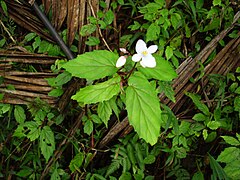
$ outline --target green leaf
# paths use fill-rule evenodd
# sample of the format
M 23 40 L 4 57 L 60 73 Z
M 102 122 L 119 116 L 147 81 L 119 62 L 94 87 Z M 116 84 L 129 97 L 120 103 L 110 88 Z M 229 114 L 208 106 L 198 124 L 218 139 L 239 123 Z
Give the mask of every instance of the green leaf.
M 214 117 L 215 121 L 220 121 L 221 115 L 221 109 L 220 108 L 216 108 L 214 111 Z
M 240 96 L 237 96 L 234 100 L 234 110 L 240 112 Z
M 218 134 L 214 131 L 209 134 L 208 135 L 206 140 L 204 141 L 207 143 L 209 143 L 216 139 L 217 135 Z
M 99 175 L 99 174 L 93 174 L 93 176 L 92 177 L 95 178 L 93 180 L 97 179 L 96 180 L 106 180 L 107 179 L 102 176 L 102 175 Z M 92 180 L 92 179 L 91 180 Z
M 24 122 L 26 119 L 25 111 L 24 110 L 21 106 L 17 105 L 16 104 L 14 111 L 14 116 L 17 122 L 20 124 L 24 123 Z
M 144 161 L 144 164 L 150 164 L 154 163 L 156 159 L 154 155 L 148 155 L 145 159 L 144 157 L 143 163 Z
M 210 113 L 208 108 L 205 104 L 200 101 L 200 96 L 197 95 L 192 93 L 187 92 L 186 95 L 190 97 L 199 110 L 203 112 L 204 114 L 208 116 Z
M 27 136 L 23 133 L 24 129 L 24 124 L 22 124 L 18 125 L 18 126 L 15 130 L 13 136 L 16 137 L 21 138 Z
M 130 30 L 133 31 L 140 29 L 141 25 L 138 21 L 134 21 L 134 24 L 129 26 L 128 28 L 132 29 Z
M 118 0 L 118 2 L 120 5 L 124 5 L 124 0 Z
M 209 154 L 208 154 L 210 161 L 210 166 L 213 171 L 213 175 L 215 178 L 216 180 L 217 178 L 218 176 L 218 179 L 223 180 L 229 180 L 229 179 L 223 169 L 217 161 Z
M 187 38 L 190 38 L 191 36 L 191 31 L 188 25 L 186 23 L 185 28 L 185 33 Z
M 126 172 L 122 174 L 121 175 L 119 178 L 119 180 L 132 180 L 132 178 L 131 173 L 127 172 Z
M 240 155 L 240 149 L 236 147 L 227 147 L 229 148 L 225 148 L 218 157 L 217 160 L 217 161 L 225 163 L 229 163 L 237 159 L 239 159 Z
M 70 73 L 66 71 L 64 71 L 64 72 L 60 74 L 55 78 L 54 83 L 55 86 L 63 86 L 61 85 L 65 84 L 70 81 L 72 77 Z
M 187 154 L 186 149 L 182 147 L 176 147 L 176 157 L 182 159 L 182 158 L 186 158 Z
M 92 37 L 88 37 L 88 39 L 85 43 L 90 46 L 95 46 L 99 44 L 100 42 L 99 38 L 91 36 Z
M 39 124 L 37 122 L 33 121 L 28 121 L 24 123 L 24 127 L 28 127 L 27 128 L 29 131 L 27 135 L 27 137 L 28 139 L 29 137 L 30 141 L 33 141 L 37 139 L 40 135 L 40 131 Z
M 98 106 L 97 112 L 99 116 L 104 123 L 107 128 L 108 125 L 108 120 L 109 120 L 112 113 L 112 109 L 109 102 L 107 101 L 102 101 L 104 102 L 100 102 Z
M 240 94 L 240 85 L 235 91 L 236 94 Z
M 159 55 L 154 55 L 157 64 L 155 68 L 145 68 L 139 67 L 138 70 L 144 74 L 148 79 L 152 79 L 153 78 L 162 81 L 170 81 L 178 76 L 177 75 L 177 74 L 169 62 L 165 60 Z
M 24 167 L 24 169 L 21 169 L 16 175 L 20 177 L 25 177 L 25 178 L 33 173 L 33 169 L 32 169 L 28 167 Z
M 230 136 L 221 136 L 224 140 L 225 142 L 233 146 L 239 146 L 240 144 L 240 142 L 236 139 Z
M 2 76 L 0 76 L 0 85 L 4 83 L 4 77 Z
M 43 53 L 48 52 L 49 47 L 51 44 L 47 41 L 44 40 L 40 42 L 38 50 L 38 53 Z
M 193 116 L 193 120 L 198 121 L 204 121 L 208 119 L 208 117 L 201 113 L 198 113 Z
M 73 173 L 77 170 L 79 170 L 79 169 L 82 165 L 84 158 L 84 154 L 81 152 L 79 152 L 79 153 L 74 156 L 74 157 L 71 161 L 69 167 L 72 173 Z
M 34 38 L 34 42 L 33 45 L 32 45 L 34 50 L 38 47 L 39 47 L 41 43 L 41 39 L 40 36 L 36 36 L 38 37 Z
M 208 136 L 208 132 L 205 128 L 202 133 L 204 139 L 206 142 L 206 140 Z
M 59 125 L 63 122 L 64 118 L 65 118 L 64 115 L 60 114 L 56 117 L 55 122 L 58 126 Z
M 197 0 L 196 3 L 196 7 L 197 9 L 201 9 L 202 8 L 204 4 L 204 0 Z
M 159 92 L 163 92 L 171 101 L 175 103 L 175 101 L 176 101 L 174 96 L 175 94 L 175 93 L 170 83 L 168 82 L 160 81 L 158 82 L 159 86 Z
M 72 95 L 72 99 L 78 101 L 78 102 L 82 102 L 85 104 L 89 104 L 93 103 L 102 102 L 110 99 L 114 96 L 118 94 L 120 91 L 120 77 L 118 76 L 113 78 L 112 78 L 105 82 L 97 84 L 98 85 L 91 85 L 84 88 L 83 88 L 73 96 Z
M 238 32 L 239 31 L 235 30 L 228 35 L 230 38 L 238 38 L 239 36 Z
M 221 5 L 221 0 L 213 0 L 213 6 Z
M 214 18 L 213 21 L 212 21 L 206 26 L 205 27 L 203 31 L 206 32 L 212 30 L 218 29 L 220 26 L 221 21 L 220 18 Z
M 134 127 L 135 131 L 138 133 L 139 137 L 144 139 L 144 140 L 152 145 L 156 143 L 158 139 L 160 133 L 161 121 L 161 113 L 159 100 L 156 93 L 155 89 L 153 88 L 145 77 L 143 77 L 141 73 L 136 73 L 129 78 L 128 86 L 126 92 L 126 107 L 130 124 Z
M 179 20 L 181 20 L 181 16 L 179 14 L 175 13 L 174 13 L 172 14 L 171 15 L 171 19 L 172 25 L 176 31 L 177 27 L 178 28 L 181 21 Z
M 93 124 L 91 120 L 87 120 L 84 125 L 84 133 L 88 134 L 89 135 L 92 133 L 93 129 Z
M 232 162 L 227 164 L 224 169 L 224 170 L 229 177 L 230 178 L 234 180 L 237 179 L 239 179 L 240 175 L 240 170 L 239 172 L 240 166 L 240 160 L 238 159 L 237 159 L 233 161 Z
M 217 121 L 211 121 L 207 123 L 207 127 L 208 127 L 213 130 L 214 130 L 218 129 L 221 125 L 221 123 Z
M 64 92 L 63 89 L 59 88 L 58 88 L 51 90 L 48 94 L 48 96 L 57 97 L 61 96 Z
M 168 46 L 167 47 L 165 51 L 166 59 L 169 60 L 173 55 L 173 51 L 172 47 Z
M 80 35 L 83 36 L 87 36 L 93 33 L 93 31 L 94 33 L 97 28 L 96 25 L 90 24 L 89 24 L 82 26 L 82 27 L 80 31 Z
M 54 134 L 49 126 L 44 126 L 41 132 L 40 137 L 40 145 L 41 151 L 46 161 L 47 163 L 49 159 L 52 156 L 53 152 L 55 149 L 55 143 Z
M 160 31 L 160 27 L 154 23 L 153 23 L 148 27 L 146 35 L 146 42 L 151 41 L 157 40 L 159 37 Z
M 197 172 L 193 175 L 192 180 L 204 180 L 204 176 L 202 172 L 200 171 Z
M 238 141 L 240 141 L 240 134 L 236 133 L 236 138 L 237 136 Z
M 105 13 L 104 22 L 109 25 L 113 22 L 114 18 L 114 13 L 111 11 L 113 10 L 109 10 Z
M 90 116 L 92 121 L 97 124 L 101 124 L 102 122 L 100 118 L 100 117 L 95 114 L 93 114 Z
M 61 55 L 61 50 L 59 46 L 58 45 L 54 45 L 50 44 L 48 48 L 48 55 L 53 56 L 57 56 Z
M 6 5 L 5 1 L 1 0 L 0 3 L 1 3 L 1 7 L 3 11 L 5 14 L 6 15 L 8 16 L 7 7 L 7 3 Z
M 51 175 L 51 179 L 49 180 L 61 180 L 59 173 L 57 168 L 56 167 Z
M 119 117 L 120 111 L 119 107 L 121 107 L 121 104 L 117 104 L 119 105 L 116 104 L 121 102 L 118 102 L 117 96 L 115 96 L 109 100 L 109 103 L 111 108 L 117 117 L 118 119 Z
M 4 46 L 6 42 L 6 39 L 4 38 L 0 40 L 0 48 Z
M 190 126 L 191 124 L 189 122 L 185 121 L 181 121 L 181 123 L 179 127 L 179 130 L 180 134 L 184 134 L 183 135 L 188 133 L 189 131 Z
M 85 53 L 72 60 L 63 65 L 63 69 L 64 68 L 74 76 L 87 79 L 94 80 L 108 76 L 110 76 L 117 72 L 118 68 L 115 67 L 118 57 L 115 53 L 104 50 L 96 50 L 94 51 Z
M 24 38 L 24 40 L 28 42 L 35 38 L 36 37 L 36 33 L 31 33 L 27 34 Z

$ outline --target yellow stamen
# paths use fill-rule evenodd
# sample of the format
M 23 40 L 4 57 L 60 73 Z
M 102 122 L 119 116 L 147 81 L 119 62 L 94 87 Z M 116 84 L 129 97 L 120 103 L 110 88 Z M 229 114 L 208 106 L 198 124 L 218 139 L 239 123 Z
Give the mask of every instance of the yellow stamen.
M 143 51 L 142 53 L 145 57 L 146 55 L 147 57 L 148 53 L 147 51 Z

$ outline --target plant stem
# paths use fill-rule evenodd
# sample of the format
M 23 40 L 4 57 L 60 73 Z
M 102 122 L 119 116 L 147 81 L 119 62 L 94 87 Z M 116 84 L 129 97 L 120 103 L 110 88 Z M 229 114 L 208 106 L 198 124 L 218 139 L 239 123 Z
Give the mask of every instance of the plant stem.
M 133 67 L 130 71 L 126 79 L 127 81 L 131 75 L 132 74 L 134 69 L 135 69 L 137 63 L 136 61 Z

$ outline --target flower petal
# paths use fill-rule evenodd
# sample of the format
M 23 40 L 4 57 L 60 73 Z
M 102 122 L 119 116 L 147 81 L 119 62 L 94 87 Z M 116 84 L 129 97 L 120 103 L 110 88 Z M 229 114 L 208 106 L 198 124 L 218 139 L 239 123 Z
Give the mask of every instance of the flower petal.
M 135 62 L 139 62 L 140 61 L 142 57 L 141 54 L 135 54 L 132 56 L 132 60 Z
M 145 68 L 146 67 L 143 61 L 140 61 L 140 65 Z
M 120 51 L 124 53 L 128 53 L 128 51 L 124 48 L 119 48 Z
M 152 46 L 148 47 L 147 51 L 149 51 L 147 52 L 151 54 L 156 52 L 158 48 L 158 46 L 156 45 L 150 45 Z
M 155 58 L 151 55 L 147 55 L 149 56 L 146 56 L 142 58 L 142 61 L 141 66 L 142 64 L 146 67 L 153 68 L 156 66 L 156 62 Z
M 139 55 L 140 54 L 144 51 L 147 51 L 147 47 L 145 42 L 143 40 L 139 39 L 136 44 L 136 51 Z
M 120 56 L 117 61 L 116 66 L 118 68 L 123 66 L 126 62 L 126 57 L 124 56 Z

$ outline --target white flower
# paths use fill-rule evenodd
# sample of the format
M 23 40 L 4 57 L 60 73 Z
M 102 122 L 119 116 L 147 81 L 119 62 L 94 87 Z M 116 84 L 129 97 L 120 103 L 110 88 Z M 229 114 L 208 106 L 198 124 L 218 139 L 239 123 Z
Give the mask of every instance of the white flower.
M 136 46 L 136 50 L 137 54 L 135 54 L 132 56 L 132 60 L 135 62 L 139 62 L 140 61 L 141 66 L 145 68 L 145 67 L 149 67 L 152 68 L 156 66 L 156 62 L 154 56 L 153 58 L 152 53 L 155 53 L 157 51 L 158 47 L 157 45 L 151 45 L 151 46 L 147 48 L 146 43 L 142 40 L 141 39 L 137 41 Z
M 126 54 L 127 53 L 129 52 L 124 48 L 119 48 L 120 51 Z
M 118 68 L 123 66 L 126 62 L 126 56 L 120 56 L 117 61 L 116 66 Z

